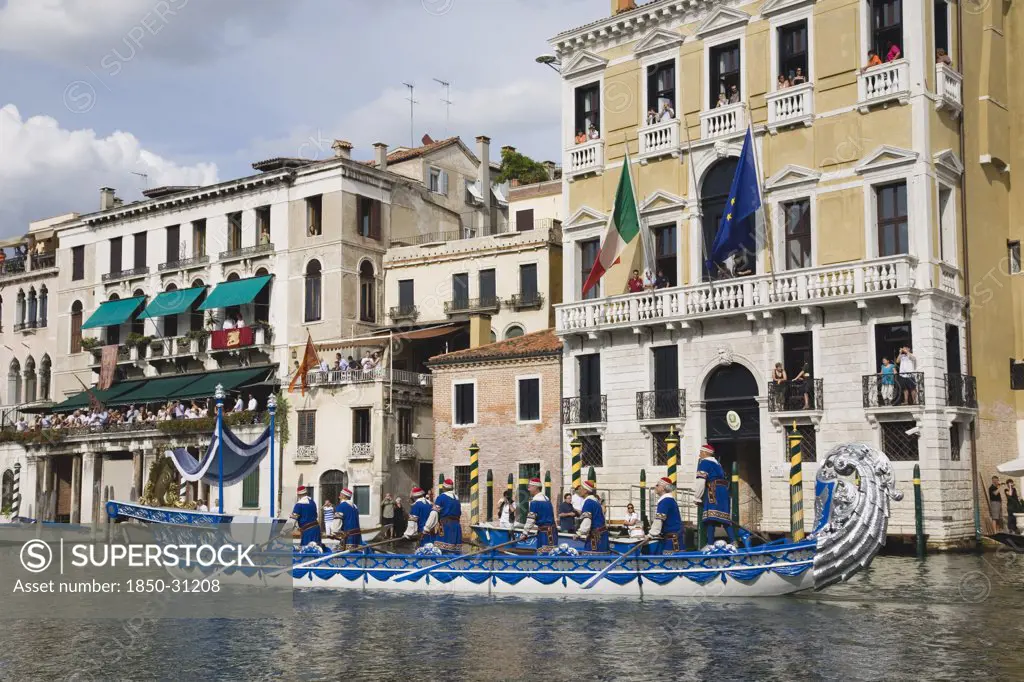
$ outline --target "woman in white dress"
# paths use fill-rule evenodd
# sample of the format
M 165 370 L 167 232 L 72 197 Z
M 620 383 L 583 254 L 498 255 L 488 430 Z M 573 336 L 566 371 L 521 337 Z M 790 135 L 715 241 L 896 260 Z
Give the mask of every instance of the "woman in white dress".
M 639 515 L 636 511 L 633 503 L 627 503 L 627 512 L 624 523 L 625 528 L 629 537 L 644 537 L 644 532 Z

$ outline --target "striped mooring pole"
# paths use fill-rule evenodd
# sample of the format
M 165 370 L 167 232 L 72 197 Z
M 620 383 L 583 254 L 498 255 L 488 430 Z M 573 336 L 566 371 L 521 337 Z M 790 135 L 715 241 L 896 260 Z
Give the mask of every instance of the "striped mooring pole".
M 514 490 L 515 486 L 514 479 L 514 474 L 510 472 L 508 475 L 507 485 L 507 489 L 510 498 L 514 499 Z M 516 519 L 512 519 L 513 523 Z
M 486 505 L 487 511 L 486 518 L 487 522 L 493 522 L 493 486 L 494 488 L 493 471 L 489 468 L 486 473 Z
M 641 469 L 639 486 L 640 490 L 640 514 L 641 524 L 646 533 L 649 527 L 647 519 L 647 488 L 646 473 L 645 469 Z
M 440 486 L 442 486 L 445 478 L 443 473 L 439 473 L 438 476 L 438 481 L 439 491 L 437 492 L 440 492 Z
M 544 481 L 544 494 L 550 502 L 552 499 L 551 494 L 552 496 L 551 475 L 550 470 L 547 470 L 545 474 Z
M 731 466 L 731 481 L 730 488 L 731 516 L 734 529 L 738 529 L 740 524 L 739 503 L 739 483 L 738 464 L 735 460 Z
M 187 500 L 188 482 L 182 477 L 179 484 L 179 502 L 183 503 Z
M 581 457 L 582 445 L 577 432 L 574 432 L 572 441 L 570 442 L 571 456 L 571 477 L 573 490 L 576 490 L 582 483 L 582 461 Z
M 479 478 L 479 465 L 478 458 L 479 448 L 475 440 L 474 440 L 469 449 L 470 459 L 470 491 L 471 513 L 471 525 L 477 525 L 480 520 Z
M 518 480 L 517 501 L 517 512 L 516 516 L 519 523 L 525 524 L 528 512 L 529 498 L 527 487 L 530 478 L 522 476 L 522 468 Z
M 14 478 L 12 496 L 12 513 L 13 517 L 20 517 L 20 512 L 21 497 L 20 492 L 20 484 L 21 462 L 14 463 Z
M 921 486 L 920 465 L 915 463 L 913 471 L 913 479 L 915 511 L 916 553 L 918 559 L 924 559 L 925 555 L 925 542 L 923 518 L 923 503 Z
M 705 527 L 703 520 L 704 505 L 702 501 L 697 506 L 697 513 L 696 524 L 697 528 L 696 539 L 696 549 L 702 549 L 708 542 L 705 531 Z
M 804 536 L 803 494 L 802 473 L 802 439 L 794 422 L 788 438 L 790 461 L 791 531 L 794 542 L 799 542 Z
M 677 471 L 679 447 L 679 437 L 675 434 L 674 425 L 665 440 L 666 445 L 667 467 L 667 476 L 670 480 L 673 486 L 677 486 Z

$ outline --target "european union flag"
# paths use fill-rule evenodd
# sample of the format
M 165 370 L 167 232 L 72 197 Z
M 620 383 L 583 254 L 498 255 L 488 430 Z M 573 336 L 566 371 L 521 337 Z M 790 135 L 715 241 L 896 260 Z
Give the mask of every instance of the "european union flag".
M 713 244 L 708 255 L 707 268 L 709 272 L 714 272 L 715 264 L 725 261 L 729 255 L 745 247 L 752 248 L 754 241 L 754 221 L 744 220 L 761 207 L 761 194 L 754 156 L 755 152 L 752 135 L 752 129 L 748 127 L 725 209 Z

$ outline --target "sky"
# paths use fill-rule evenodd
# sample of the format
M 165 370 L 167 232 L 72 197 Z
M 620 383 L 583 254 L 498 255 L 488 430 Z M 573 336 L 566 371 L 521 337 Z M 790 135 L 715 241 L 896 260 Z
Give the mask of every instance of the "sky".
M 560 160 L 559 75 L 533 58 L 549 51 L 548 38 L 609 14 L 608 0 L 0 0 L 0 238 L 25 233 L 30 221 L 70 212 L 86 213 L 99 209 L 99 187 L 112 186 L 126 202 L 140 198 L 146 186 L 207 184 L 252 174 L 251 163 L 274 156 L 327 157 L 334 138 L 351 140 L 355 158 L 372 158 L 372 143 L 410 145 L 409 93 L 403 82 L 415 85 L 414 139 L 460 134 L 472 149 L 477 134 L 492 138 L 492 160 L 498 161 L 498 149 L 507 143 L 538 159 Z M 449 81 L 451 106 L 446 117 L 445 90 L 433 78 Z

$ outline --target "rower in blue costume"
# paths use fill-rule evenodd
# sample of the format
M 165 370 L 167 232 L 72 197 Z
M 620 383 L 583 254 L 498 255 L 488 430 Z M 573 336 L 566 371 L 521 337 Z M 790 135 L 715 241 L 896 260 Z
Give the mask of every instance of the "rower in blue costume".
M 453 491 L 454 484 L 451 479 L 446 478 L 439 486 L 440 491 L 434 503 L 432 510 L 424 527 L 424 535 L 430 534 L 432 544 L 443 552 L 462 554 L 461 504 Z
M 582 492 L 585 497 L 581 512 L 581 521 L 576 537 L 584 541 L 584 553 L 599 554 L 606 554 L 610 552 L 609 539 L 604 512 L 599 500 L 596 495 L 596 483 L 592 481 L 584 481 L 580 487 Z
M 673 492 L 675 487 L 668 477 L 662 477 L 655 483 L 655 491 L 659 496 L 655 511 L 655 517 L 647 536 L 648 540 L 660 540 L 661 554 L 667 554 L 682 551 L 684 547 L 684 534 L 680 511 Z
M 528 485 L 528 490 L 531 496 L 526 522 L 523 529 L 524 537 L 536 529 L 538 533 L 538 551 L 548 552 L 558 546 L 558 531 L 555 522 L 554 509 L 550 500 L 541 492 L 542 486 L 539 478 L 531 478 Z
M 413 540 L 416 536 L 420 536 L 419 546 L 423 546 L 431 541 L 431 536 L 423 532 L 424 528 L 431 513 L 432 509 L 432 504 L 424 498 L 426 494 L 424 490 L 418 487 L 413 487 L 411 493 L 411 497 L 414 501 L 409 511 L 407 528 L 404 537 L 407 540 Z
M 352 502 L 352 491 L 347 488 L 343 488 L 340 493 L 340 500 L 335 509 L 336 517 L 341 517 L 340 530 L 336 533 L 339 540 L 339 550 L 345 550 L 363 545 L 359 520 L 360 511 Z
M 322 548 L 318 508 L 316 504 L 311 498 L 306 486 L 300 485 L 297 489 L 298 498 L 290 518 L 294 521 L 301 533 L 300 548 L 304 548 L 311 543 L 317 544 Z
M 714 448 L 708 443 L 700 448 L 694 499 L 696 504 L 703 504 L 703 522 L 708 545 L 714 545 L 716 526 L 723 526 L 732 544 L 737 542 L 730 512 L 730 487 L 723 468 L 715 456 Z

